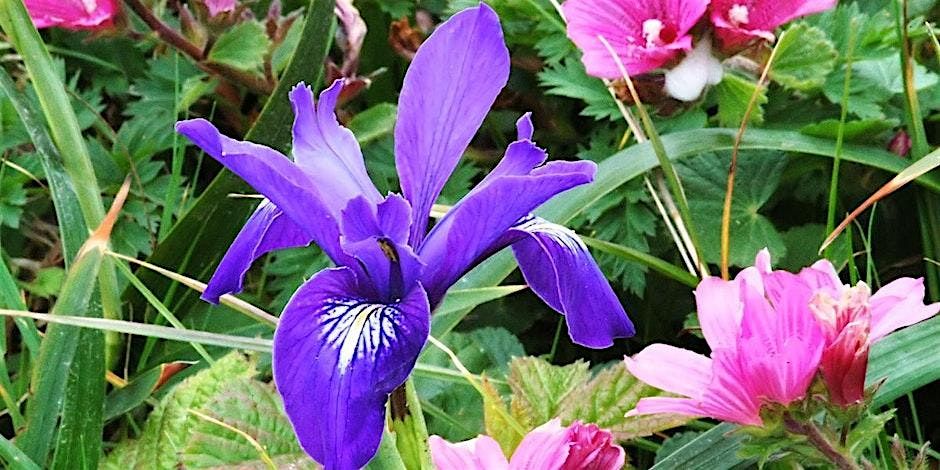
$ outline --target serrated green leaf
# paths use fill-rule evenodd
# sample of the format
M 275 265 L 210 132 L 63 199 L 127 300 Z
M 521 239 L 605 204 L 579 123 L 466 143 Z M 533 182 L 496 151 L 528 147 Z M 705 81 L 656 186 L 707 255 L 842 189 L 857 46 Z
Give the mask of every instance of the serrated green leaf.
M 622 363 L 617 362 L 597 374 L 593 379 L 575 388 L 568 399 L 564 400 L 559 409 L 558 415 L 565 424 L 577 420 L 596 424 L 600 427 L 610 430 L 619 442 L 652 434 L 659 431 L 680 426 L 691 420 L 688 416 L 669 414 L 661 414 L 624 417 L 625 412 L 634 408 L 639 400 L 644 397 L 663 396 L 663 392 L 640 381 L 630 374 Z
M 786 155 L 779 152 L 742 152 L 738 157 L 736 183 L 731 212 L 731 240 L 730 263 L 737 266 L 751 266 L 757 251 L 767 247 L 776 259 L 785 256 L 786 248 L 780 235 L 770 220 L 759 212 L 775 191 L 787 161 Z M 683 180 L 696 225 L 701 231 L 700 238 L 705 261 L 716 264 L 719 260 L 720 229 L 730 157 L 726 154 L 707 154 L 683 162 L 677 168 Z
M 506 416 L 513 416 L 510 412 L 502 398 L 490 382 L 484 380 L 482 384 L 483 394 L 484 424 L 485 434 L 493 438 L 500 446 L 505 455 L 511 455 L 523 438 L 525 437 L 517 431 L 516 427 L 507 422 Z
M 882 432 L 886 424 L 895 417 L 895 410 L 892 409 L 881 413 L 873 414 L 868 414 L 855 424 L 852 429 L 845 438 L 845 446 L 849 451 L 851 455 L 857 458 L 863 453 Z
M 200 419 L 188 411 L 192 409 L 199 410 L 209 405 L 223 393 L 240 382 L 253 376 L 255 372 L 253 365 L 240 353 L 232 353 L 221 358 L 211 367 L 203 370 L 183 381 L 166 394 L 149 416 L 138 439 L 121 441 L 102 462 L 103 469 L 124 470 L 129 467 L 166 468 L 175 468 L 179 460 L 179 453 L 186 449 L 191 439 L 193 430 L 200 426 Z
M 578 59 L 569 58 L 556 65 L 548 67 L 538 74 L 540 85 L 547 88 L 545 94 L 560 96 L 582 100 L 587 105 L 580 114 L 598 119 L 621 119 L 619 111 L 608 91 L 600 80 L 588 76 L 583 65 Z
M 230 381 L 208 404 L 200 408 L 200 412 L 239 430 L 249 435 L 260 445 L 279 468 L 317 468 L 298 445 L 292 427 L 283 412 L 280 398 L 272 385 L 248 378 Z M 186 468 L 221 468 L 262 469 L 266 467 L 257 450 L 244 436 L 210 421 L 197 419 L 180 457 L 181 464 Z
M 720 83 L 713 88 L 718 104 L 718 119 L 721 126 L 734 127 L 739 127 L 758 84 L 732 73 L 726 73 Z M 755 108 L 751 111 L 749 123 L 760 124 L 764 121 L 763 105 L 767 103 L 766 89 L 762 89 L 755 104 Z
M 265 30 L 264 25 L 257 21 L 244 21 L 231 28 L 221 35 L 213 46 L 208 55 L 207 59 L 211 62 L 228 65 L 239 70 L 250 71 L 259 71 L 264 63 L 264 58 L 271 46 L 271 42 Z
M 780 35 L 777 46 L 777 56 L 771 68 L 770 75 L 773 80 L 788 88 L 805 91 L 821 88 L 825 82 L 826 77 L 834 68 L 838 54 L 834 46 L 824 31 L 808 24 L 801 22 L 792 25 Z
M 512 391 L 512 405 L 513 414 L 520 417 L 523 425 L 534 427 L 542 424 L 558 416 L 566 397 L 585 383 L 590 376 L 588 363 L 580 361 L 564 366 L 555 366 L 542 359 L 534 357 L 515 358 L 510 364 L 509 384 Z

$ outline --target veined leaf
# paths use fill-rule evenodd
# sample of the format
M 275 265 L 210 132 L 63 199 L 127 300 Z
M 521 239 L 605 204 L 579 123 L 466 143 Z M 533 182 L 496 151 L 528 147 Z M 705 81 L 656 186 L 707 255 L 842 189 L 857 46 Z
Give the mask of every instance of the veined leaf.
M 215 43 L 208 55 L 208 61 L 228 65 L 234 68 L 247 71 L 259 71 L 264 62 L 264 58 L 270 48 L 271 42 L 262 24 L 257 21 L 243 21 L 222 34 Z
M 820 29 L 805 23 L 797 23 L 792 25 L 783 32 L 778 40 L 777 51 L 777 57 L 770 72 L 771 79 L 789 88 L 806 91 L 819 88 L 823 86 L 829 73 L 833 71 L 838 53 L 824 31 Z
M 542 359 L 531 357 L 515 358 L 510 364 L 509 384 L 512 391 L 512 408 L 515 415 L 522 417 L 523 424 L 533 427 L 543 424 L 558 415 L 567 396 L 590 379 L 588 363 L 580 361 L 564 366 L 555 366 Z
M 745 435 L 733 433 L 738 427 L 727 423 L 722 423 L 703 433 L 674 452 L 657 461 L 651 470 L 724 470 L 734 468 L 744 463 L 737 455 Z
M 730 127 L 739 126 L 744 117 L 757 84 L 732 73 L 726 73 L 720 83 L 713 88 L 718 102 L 718 120 L 721 125 Z M 764 119 L 763 112 L 763 105 L 767 103 L 766 89 L 760 91 L 755 107 L 750 116 L 750 122 L 757 124 L 762 123 Z

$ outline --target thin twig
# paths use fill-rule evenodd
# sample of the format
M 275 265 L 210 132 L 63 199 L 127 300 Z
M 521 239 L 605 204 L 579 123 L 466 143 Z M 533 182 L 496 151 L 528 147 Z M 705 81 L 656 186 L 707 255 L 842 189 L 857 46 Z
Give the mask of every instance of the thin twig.
M 809 443 L 819 451 L 840 470 L 860 470 L 861 467 L 836 447 L 836 445 L 829 441 L 819 428 L 812 422 L 802 422 L 794 418 L 788 413 L 784 415 L 784 424 L 788 432 L 806 437 Z
M 265 80 L 227 65 L 207 62 L 205 53 L 201 48 L 189 41 L 175 30 L 167 25 L 139 0 L 125 0 L 126 4 L 135 12 L 148 27 L 155 32 L 160 39 L 193 59 L 197 67 L 208 73 L 222 77 L 245 87 L 258 94 L 269 95 L 273 92 L 274 85 Z
M 730 279 L 729 268 L 730 238 L 730 218 L 737 161 L 740 145 L 752 112 L 755 107 L 776 55 L 780 42 L 779 40 L 772 50 L 767 62 L 761 74 L 744 115 L 733 145 L 721 222 L 720 253 L 720 265 L 721 277 L 726 280 Z

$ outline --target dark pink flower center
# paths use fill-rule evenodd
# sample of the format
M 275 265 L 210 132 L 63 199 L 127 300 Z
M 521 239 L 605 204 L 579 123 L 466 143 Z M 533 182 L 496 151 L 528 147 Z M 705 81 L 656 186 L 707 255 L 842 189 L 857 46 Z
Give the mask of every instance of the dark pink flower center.
M 642 36 L 644 40 L 646 48 L 653 48 L 674 42 L 677 38 L 678 34 L 676 27 L 669 23 L 665 23 L 658 19 L 652 18 L 645 20 L 642 24 Z

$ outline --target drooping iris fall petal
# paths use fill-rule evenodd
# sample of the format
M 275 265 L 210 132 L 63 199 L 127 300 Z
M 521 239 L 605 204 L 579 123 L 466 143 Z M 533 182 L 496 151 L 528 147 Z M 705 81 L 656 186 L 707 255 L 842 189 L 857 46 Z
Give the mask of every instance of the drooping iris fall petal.
M 649 72 L 666 64 L 681 52 L 692 49 L 692 38 L 688 33 L 704 14 L 708 5 L 708 0 L 652 0 L 646 1 L 624 0 L 567 0 L 562 6 L 568 23 L 567 30 L 569 37 L 583 53 L 582 59 L 589 75 L 612 79 L 620 78 L 621 74 L 613 57 L 597 36 L 603 36 L 610 44 L 631 75 L 637 75 Z

